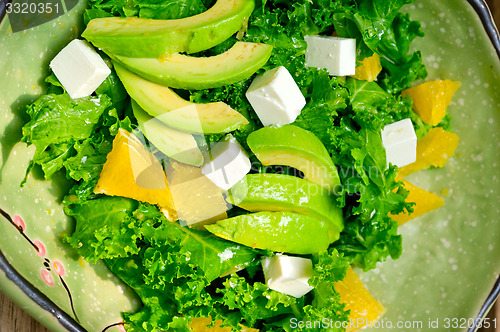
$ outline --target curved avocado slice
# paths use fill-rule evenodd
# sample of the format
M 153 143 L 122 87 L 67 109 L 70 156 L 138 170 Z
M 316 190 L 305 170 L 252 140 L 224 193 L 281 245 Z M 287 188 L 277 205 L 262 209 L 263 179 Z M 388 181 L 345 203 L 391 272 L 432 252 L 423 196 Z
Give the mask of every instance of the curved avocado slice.
M 194 57 L 181 54 L 176 54 L 155 58 L 135 58 L 109 54 L 111 58 L 119 62 L 129 70 L 151 81 L 168 86 L 172 88 L 183 89 L 192 89 L 199 90 L 219 87 L 235 83 L 249 77 L 264 65 L 270 57 L 273 47 L 269 45 L 258 43 L 236 42 L 233 47 L 224 53 L 210 57 Z
M 266 249 L 278 252 L 284 252 L 296 254 L 310 254 L 319 252 L 327 249 L 330 244 L 339 238 L 339 233 L 337 229 L 331 226 L 329 222 L 305 215 L 292 212 L 266 212 L 261 212 L 238 216 L 216 222 L 216 224 L 204 226 L 208 231 L 222 238 L 254 248 Z
M 243 25 L 251 14 L 255 6 L 254 0 L 218 0 L 212 7 L 203 13 L 182 19 L 164 20 L 146 19 L 135 17 L 124 18 L 116 17 L 97 18 L 90 21 L 82 35 L 86 39 L 96 46 L 107 52 L 130 57 L 158 57 L 165 54 L 171 54 L 179 52 L 196 53 L 213 47 L 219 44 L 241 29 Z
M 273 174 L 259 173 L 257 174 L 249 174 L 229 190 L 227 201 L 232 204 L 251 212 L 266 211 L 289 211 L 308 215 L 323 220 L 327 220 L 340 231 L 344 228 L 343 217 L 342 211 L 337 205 L 335 196 L 329 194 L 328 190 L 314 183 L 297 177 L 280 174 Z
M 187 133 L 176 130 L 169 127 L 167 125 L 146 113 L 133 99 L 132 101 L 132 109 L 141 130 L 145 137 L 150 141 L 164 154 L 180 162 L 196 166 L 201 166 L 204 160 L 203 156 L 192 134 Z
M 340 181 L 337 170 L 328 152 L 320 140 L 312 133 L 299 127 L 292 125 L 286 125 L 281 127 L 265 127 L 253 132 L 248 136 L 247 141 L 249 147 L 260 161 L 264 165 L 284 165 L 293 167 L 303 172 L 305 179 L 322 186 L 331 192 L 337 192 L 340 188 Z
M 232 131 L 242 127 L 248 123 L 248 120 L 242 115 L 223 102 L 209 103 L 203 104 L 190 102 L 183 99 L 169 88 L 146 80 L 135 74 L 127 70 L 122 66 L 114 62 L 115 70 L 131 98 L 135 100 L 139 106 L 152 116 L 163 122 L 172 128 L 182 131 L 201 134 L 224 133 Z

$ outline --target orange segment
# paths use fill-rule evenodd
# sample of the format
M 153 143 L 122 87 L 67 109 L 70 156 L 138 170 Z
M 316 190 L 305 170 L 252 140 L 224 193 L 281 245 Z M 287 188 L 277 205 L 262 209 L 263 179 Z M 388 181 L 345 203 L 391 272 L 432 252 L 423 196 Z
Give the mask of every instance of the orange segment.
M 379 73 L 381 72 L 382 68 L 380 61 L 380 58 L 378 54 L 374 53 L 372 56 L 364 58 L 361 65 L 356 67 L 355 75 L 351 77 L 359 80 L 363 80 L 372 82 L 376 80 Z
M 407 199 L 408 202 L 412 202 L 417 203 L 413 206 L 414 210 L 413 214 L 402 213 L 395 215 L 390 215 L 393 219 L 397 221 L 400 225 L 412 219 L 431 211 L 440 207 L 444 205 L 443 199 L 435 194 L 427 191 L 418 187 L 403 179 L 400 180 L 403 181 L 405 187 L 409 192 Z
M 207 224 L 212 223 L 218 220 L 227 218 L 226 212 L 228 208 L 221 189 L 218 187 L 204 175 L 202 173 L 200 168 L 177 162 L 172 162 L 167 171 L 167 176 L 170 189 L 179 220 L 184 221 L 187 225 L 197 227 L 202 227 Z
M 125 197 L 152 204 L 157 204 L 169 220 L 176 220 L 175 211 L 173 207 L 172 197 L 168 186 L 166 177 L 161 164 L 153 154 L 145 149 L 141 142 L 132 134 L 120 128 L 119 132 L 114 139 L 112 151 L 107 156 L 107 160 L 103 167 L 97 184 L 94 190 L 94 193 Z
M 193 332 L 230 332 L 232 328 L 228 327 L 221 327 L 222 321 L 223 320 L 217 320 L 215 323 L 214 327 L 207 327 L 207 325 L 211 323 L 211 318 L 199 317 L 201 318 L 193 318 L 191 323 L 189 324 Z M 245 332 L 257 332 L 260 331 L 256 329 L 243 327 L 242 331 Z
M 454 94 L 462 83 L 449 80 L 437 80 L 423 83 L 414 87 L 405 90 L 400 93 L 404 96 L 409 95 L 413 101 L 413 108 L 420 116 L 424 122 L 436 126 L 446 114 L 446 110 Z
M 344 280 L 335 284 L 335 288 L 340 295 L 340 301 L 346 304 L 346 310 L 350 310 L 350 316 L 349 314 L 350 323 L 346 331 L 348 332 L 358 330 L 368 324 L 379 320 L 385 311 L 383 306 L 373 298 L 357 275 L 350 266 L 344 279 Z
M 399 169 L 398 176 L 403 177 L 417 171 L 431 167 L 429 166 L 439 167 L 443 167 L 449 158 L 453 156 L 458 145 L 459 138 L 456 134 L 445 131 L 442 127 L 434 127 L 424 137 L 418 140 L 417 145 L 417 157 L 415 162 Z
M 230 332 L 232 328 L 228 327 L 221 327 L 222 321 L 223 320 L 220 320 L 216 321 L 214 327 L 207 327 L 211 322 L 211 318 L 199 317 L 201 318 L 193 318 L 190 324 L 189 324 L 193 332 Z

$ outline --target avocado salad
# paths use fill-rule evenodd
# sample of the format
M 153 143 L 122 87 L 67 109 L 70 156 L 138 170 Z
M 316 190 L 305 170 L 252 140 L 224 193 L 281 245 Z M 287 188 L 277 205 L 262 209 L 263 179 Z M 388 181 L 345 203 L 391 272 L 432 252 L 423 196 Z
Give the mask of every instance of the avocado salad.
M 435 129 L 449 131 L 450 116 L 444 114 L 431 125 L 412 109 L 412 97 L 403 91 L 428 76 L 419 51 L 409 51 L 412 40 L 425 36 L 419 23 L 411 20 L 403 6 L 413 0 L 133 0 L 89 0 L 83 15 L 85 31 L 51 62 L 52 71 L 46 79 L 47 92 L 26 108 L 30 119 L 23 127 L 23 141 L 37 149 L 26 175 L 36 166 L 49 181 L 56 172 L 65 174 L 70 188 L 63 201 L 65 213 L 76 221 L 73 234 L 65 234 L 65 240 L 88 262 L 103 260 L 111 271 L 138 294 L 143 306 L 136 312 L 122 313 L 126 331 L 197 331 L 192 322 L 202 317 L 235 331 L 254 329 L 262 331 L 344 331 L 351 315 L 335 286 L 343 281 L 351 266 L 367 272 L 388 258 L 398 259 L 402 252 L 402 239 L 394 216 L 412 214 L 415 205 L 407 199 L 409 191 L 397 176 L 399 167 L 415 161 L 416 141 Z M 358 71 L 371 58 L 379 68 L 374 75 L 360 75 Z M 292 321 L 321 321 L 325 319 L 336 324 L 308 327 L 292 325 Z M 400 141 L 390 143 L 390 130 L 407 135 Z M 83 57 L 90 65 L 72 65 L 65 59 Z M 79 80 L 79 74 L 88 68 L 90 73 L 84 85 Z

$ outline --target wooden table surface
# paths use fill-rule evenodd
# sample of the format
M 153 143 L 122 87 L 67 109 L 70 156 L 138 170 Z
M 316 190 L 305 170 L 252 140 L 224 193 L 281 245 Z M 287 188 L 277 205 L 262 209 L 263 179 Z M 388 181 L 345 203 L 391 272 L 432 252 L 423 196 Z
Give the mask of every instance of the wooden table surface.
M 11 300 L 1 293 L 0 294 L 0 332 L 51 332 L 30 316 L 15 304 Z M 500 305 L 497 305 L 490 313 L 489 317 L 497 317 L 497 321 L 499 325 L 496 329 L 481 329 L 480 332 L 500 332 Z M 487 0 L 494 15 L 496 22 L 500 22 L 500 0 Z

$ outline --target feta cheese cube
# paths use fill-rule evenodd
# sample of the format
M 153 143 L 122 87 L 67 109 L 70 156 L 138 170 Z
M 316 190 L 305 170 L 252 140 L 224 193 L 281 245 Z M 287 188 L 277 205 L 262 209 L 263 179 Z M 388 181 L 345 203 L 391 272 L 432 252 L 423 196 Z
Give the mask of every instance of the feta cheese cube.
M 305 65 L 309 67 L 315 67 L 327 70 L 330 75 L 339 76 L 355 75 L 356 63 L 356 39 L 313 35 L 309 35 L 304 38 L 307 44 L 307 49 L 305 57 L 306 59 Z
M 289 124 L 295 120 L 305 105 L 306 101 L 299 88 L 291 75 L 285 67 L 281 66 L 268 71 L 262 75 L 255 78 L 245 95 L 264 126 Z
M 416 161 L 417 138 L 411 120 L 408 118 L 385 126 L 382 131 L 382 141 L 383 145 L 386 150 L 386 154 L 387 164 L 391 163 L 399 167 L 405 166 Z
M 99 55 L 88 42 L 76 39 L 69 43 L 66 47 L 61 50 L 51 62 L 50 66 L 55 75 L 69 94 L 72 99 L 79 98 L 88 96 L 93 93 L 106 78 L 111 73 L 110 69 Z
M 269 288 L 279 292 L 299 298 L 301 297 L 313 289 L 313 287 L 308 284 L 308 280 L 313 276 L 313 269 L 312 260 L 305 258 L 281 255 L 276 255 L 272 257 L 267 257 L 262 260 L 262 265 L 266 283 Z
M 229 134 L 222 142 L 217 142 L 211 150 L 211 156 L 210 160 L 202 169 L 202 173 L 216 185 L 223 190 L 228 190 L 244 177 L 251 170 L 251 163 L 246 152 L 239 144 L 233 136 Z

